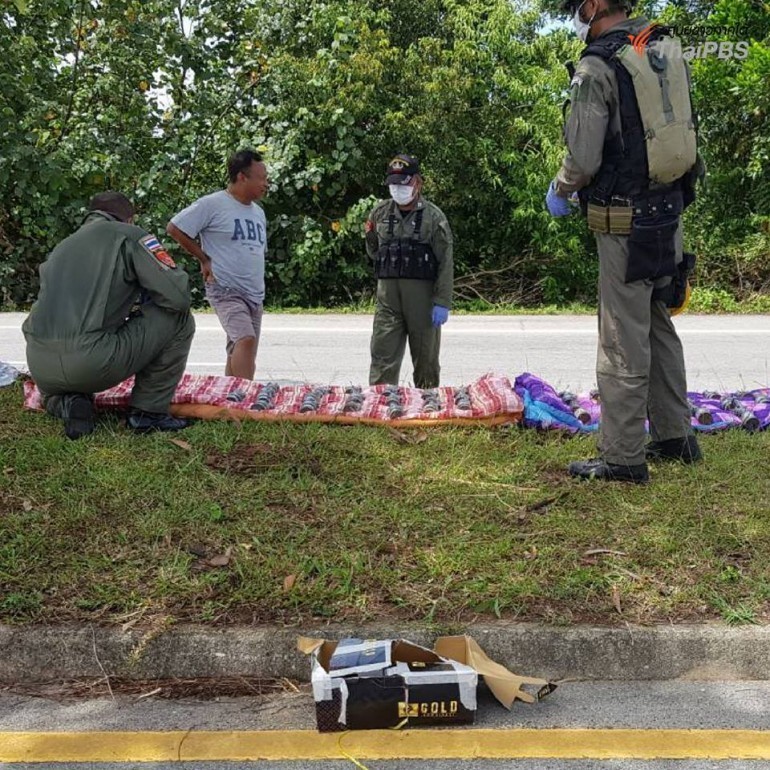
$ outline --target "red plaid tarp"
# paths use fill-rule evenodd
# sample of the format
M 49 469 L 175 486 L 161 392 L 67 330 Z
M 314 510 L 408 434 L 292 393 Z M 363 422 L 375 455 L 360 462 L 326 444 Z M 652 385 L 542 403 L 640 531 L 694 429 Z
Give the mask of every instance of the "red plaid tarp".
M 345 386 L 329 386 L 317 403 L 317 408 L 303 412 L 301 408 L 308 394 L 322 386 L 307 384 L 281 386 L 270 401 L 270 407 L 261 411 L 253 408 L 267 384 L 232 377 L 185 374 L 178 385 L 171 410 L 175 415 L 199 417 L 206 419 L 249 419 L 364 423 L 409 424 L 473 422 L 498 423 L 520 421 L 524 407 L 508 377 L 488 374 L 464 388 L 443 387 L 436 389 L 438 409 L 434 411 L 426 410 L 425 391 L 415 388 L 398 388 L 398 398 L 402 413 L 393 417 L 386 393 L 388 386 L 361 387 L 362 400 L 359 410 L 344 411 L 348 395 Z M 104 410 L 128 408 L 133 382 L 131 378 L 95 396 L 96 408 Z M 25 382 L 25 408 L 33 410 L 43 410 L 42 396 L 32 381 Z M 467 394 L 466 403 L 456 403 L 456 396 Z

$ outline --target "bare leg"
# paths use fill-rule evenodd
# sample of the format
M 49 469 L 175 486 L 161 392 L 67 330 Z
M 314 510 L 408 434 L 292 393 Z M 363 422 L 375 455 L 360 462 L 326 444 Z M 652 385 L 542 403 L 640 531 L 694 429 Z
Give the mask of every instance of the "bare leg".
M 229 368 L 229 376 L 234 376 L 246 379 L 253 379 L 255 372 L 255 365 L 257 350 L 257 341 L 256 337 L 246 337 L 237 341 L 234 346 L 232 352 L 228 357 L 226 369 L 226 375 Z

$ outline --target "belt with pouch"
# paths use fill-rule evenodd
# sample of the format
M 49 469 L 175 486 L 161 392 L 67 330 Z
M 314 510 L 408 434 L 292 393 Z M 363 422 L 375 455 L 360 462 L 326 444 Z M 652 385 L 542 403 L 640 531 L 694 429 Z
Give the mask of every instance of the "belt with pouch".
M 664 193 L 654 194 L 650 194 L 641 199 L 638 199 L 633 202 L 633 213 L 635 217 L 641 217 L 648 218 L 660 216 L 679 215 L 683 213 L 684 209 L 684 200 L 682 190 L 675 189 Z
M 601 201 L 589 201 L 586 212 L 589 229 L 595 232 L 623 235 L 630 235 L 633 220 L 639 218 L 654 218 L 664 216 L 679 216 L 684 210 L 684 199 L 681 190 L 673 190 L 665 193 L 647 195 L 643 198 L 633 200 L 619 196 L 612 196 L 609 205 Z
M 612 196 L 609 207 L 599 202 L 589 201 L 586 214 L 589 228 L 594 232 L 624 235 L 630 235 L 634 212 L 634 208 L 630 199 L 618 196 Z

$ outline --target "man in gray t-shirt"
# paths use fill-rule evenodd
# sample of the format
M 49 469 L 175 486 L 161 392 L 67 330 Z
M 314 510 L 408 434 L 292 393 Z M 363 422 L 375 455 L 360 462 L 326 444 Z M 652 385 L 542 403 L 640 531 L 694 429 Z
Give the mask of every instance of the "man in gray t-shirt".
M 218 316 L 227 336 L 227 354 L 226 375 L 253 379 L 261 326 L 264 298 L 264 266 L 267 241 L 265 213 L 256 203 L 267 193 L 268 183 L 266 167 L 259 153 L 246 149 L 235 153 L 228 161 L 229 184 L 226 189 L 202 197 L 173 217 L 167 228 L 167 233 L 200 262 L 208 300 Z

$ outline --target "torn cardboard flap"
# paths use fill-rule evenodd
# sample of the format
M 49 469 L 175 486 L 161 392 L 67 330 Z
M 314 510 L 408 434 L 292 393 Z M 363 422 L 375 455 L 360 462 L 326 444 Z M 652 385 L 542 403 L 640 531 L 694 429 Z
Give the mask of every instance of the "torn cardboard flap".
M 543 698 L 556 689 L 556 685 L 543 679 L 519 676 L 489 658 L 484 651 L 472 637 L 465 635 L 441 637 L 434 644 L 434 651 L 442 657 L 457 661 L 473 668 L 479 675 L 483 676 L 487 685 L 500 703 L 510 710 L 515 700 L 519 699 L 527 703 L 532 703 Z M 533 695 L 522 688 L 525 684 L 539 687 L 537 694 Z
M 302 654 L 310 655 L 314 653 L 322 647 L 327 640 L 307 637 L 298 637 L 297 644 L 297 648 Z

